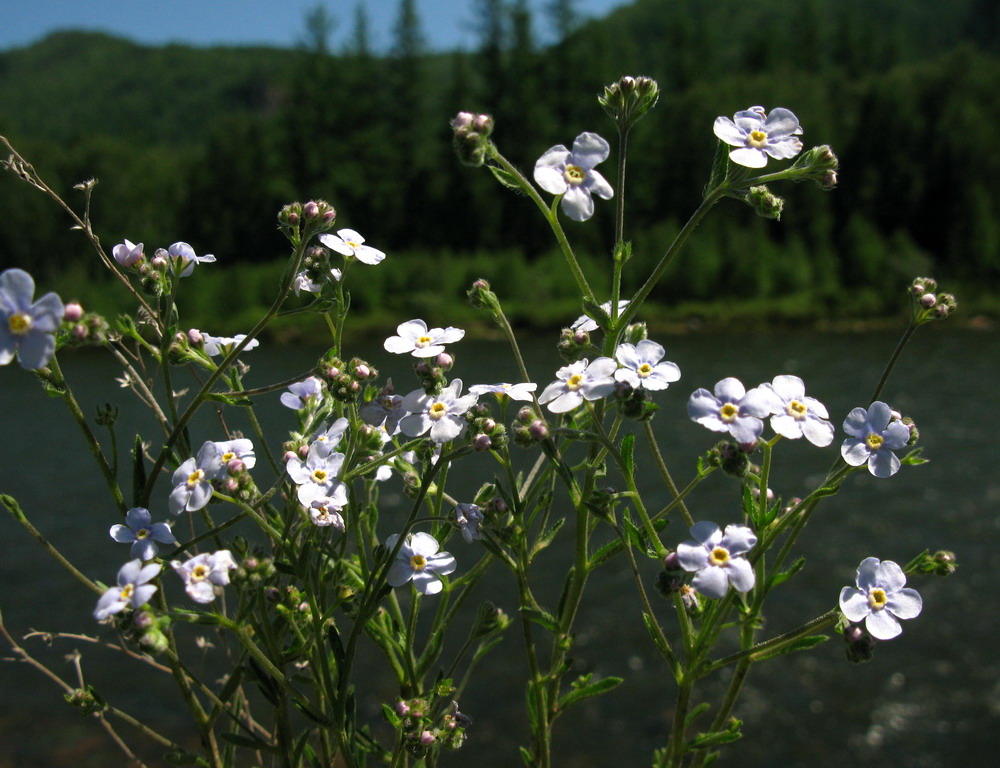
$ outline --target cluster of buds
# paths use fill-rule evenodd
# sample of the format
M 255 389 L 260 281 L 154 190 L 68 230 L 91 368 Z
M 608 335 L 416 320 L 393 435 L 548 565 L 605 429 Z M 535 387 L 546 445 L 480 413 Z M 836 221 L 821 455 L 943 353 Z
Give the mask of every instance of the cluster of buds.
M 581 329 L 563 328 L 560 334 L 560 338 L 557 347 L 558 354 L 568 363 L 573 363 L 587 356 L 592 349 L 590 336 L 589 332 Z
M 272 580 L 277 572 L 274 566 L 273 559 L 262 555 L 254 554 L 248 554 L 233 572 L 231 576 L 232 581 L 244 583 L 256 587 L 262 587 Z
M 496 295 L 491 289 L 490 283 L 483 278 L 479 278 L 472 283 L 466 294 L 469 304 L 475 308 L 489 308 L 497 305 L 498 301 Z
M 329 248 L 317 245 L 307 249 L 303 257 L 301 268 L 306 279 L 314 286 L 324 287 L 341 276 L 340 270 L 333 268 L 331 264 L 331 254 Z M 299 288 L 295 288 L 298 293 Z
M 618 406 L 623 416 L 627 418 L 639 421 L 646 421 L 652 418 L 653 414 L 660 408 L 652 402 L 651 395 L 643 389 L 633 388 L 628 382 L 618 381 L 615 385 L 614 394 Z
M 515 444 L 523 448 L 527 448 L 545 440 L 549 437 L 549 429 L 545 420 L 530 406 L 524 406 L 518 412 L 516 419 L 512 425 L 512 429 Z
M 663 569 L 657 575 L 655 586 L 658 592 L 666 598 L 672 598 L 677 595 L 688 614 L 694 616 L 700 615 L 702 608 L 700 597 L 696 590 L 687 582 L 688 574 L 681 567 L 676 551 L 671 551 L 663 558 Z
M 938 550 L 932 554 L 926 551 L 913 560 L 904 570 L 908 573 L 921 573 L 944 577 L 952 575 L 958 567 L 956 555 L 952 551 Z
M 604 93 L 597 97 L 601 106 L 622 132 L 627 131 L 657 103 L 659 92 L 657 81 L 645 76 L 625 76 L 616 82 L 604 87 Z
M 420 385 L 428 395 L 438 395 L 448 383 L 445 374 L 452 369 L 455 363 L 455 357 L 450 352 L 441 352 L 436 357 L 422 359 L 414 364 L 414 372 L 419 381 Z
M 97 714 L 103 712 L 107 709 L 107 704 L 90 684 L 85 688 L 77 688 L 68 693 L 64 694 L 64 699 L 67 703 L 80 709 L 83 714 Z
M 910 286 L 910 293 L 914 301 L 914 322 L 919 325 L 937 319 L 944 319 L 956 310 L 957 303 L 953 295 L 949 293 L 937 293 L 937 283 L 933 278 L 917 277 Z
M 65 333 L 65 343 L 70 346 L 78 346 L 86 344 L 103 344 L 107 342 L 109 333 L 109 326 L 106 320 L 99 314 L 85 311 L 79 302 L 72 301 L 64 305 L 63 321 L 60 330 Z
M 748 455 L 751 451 L 743 450 L 747 447 L 755 448 L 756 446 L 743 446 L 728 440 L 722 440 L 706 453 L 706 464 L 718 467 L 728 474 L 742 479 L 754 469 L 749 460 Z
M 489 137 L 494 128 L 494 121 L 490 115 L 462 111 L 450 122 L 453 130 L 453 146 L 459 159 L 463 164 L 475 167 L 482 166 L 486 158 L 489 142 Z
M 330 230 L 334 225 L 336 217 L 336 212 L 333 206 L 322 200 L 308 202 L 304 204 L 296 202 L 284 206 L 278 214 L 279 230 L 294 244 L 307 241 L 317 234 Z
M 873 657 L 874 648 L 877 642 L 860 624 L 849 624 L 843 631 L 843 635 L 846 645 L 846 658 L 853 663 L 862 663 L 870 661 Z
M 250 502 L 258 495 L 257 488 L 245 463 L 241 458 L 233 457 L 226 464 L 226 473 L 224 477 L 213 481 L 213 485 L 222 493 L 234 497 L 243 502 Z
M 472 723 L 471 718 L 458 711 L 457 702 L 444 703 L 454 694 L 455 688 L 450 680 L 446 679 L 437 683 L 429 696 L 400 700 L 393 708 L 385 707 L 384 712 L 391 724 L 402 732 L 407 751 L 419 758 L 425 757 L 437 746 L 452 749 L 460 749 L 466 738 L 466 730 Z M 447 709 L 443 714 L 437 715 L 442 709 Z
M 765 184 L 751 187 L 744 198 L 745 202 L 753 209 L 758 216 L 766 219 L 779 220 L 784 206 L 784 199 L 772 193 Z
M 789 169 L 791 179 L 797 181 L 812 180 L 822 189 L 826 191 L 834 189 L 838 183 L 839 159 L 828 145 L 820 145 L 807 150 L 800 155 Z
M 149 654 L 158 654 L 167 650 L 169 644 L 166 633 L 171 623 L 170 618 L 165 615 L 159 615 L 145 607 L 132 613 L 125 611 L 116 615 L 115 622 L 124 639 Z
M 316 375 L 327 384 L 329 392 L 337 399 L 343 402 L 351 402 L 364 391 L 365 384 L 372 381 L 378 377 L 378 372 L 375 367 L 357 357 L 351 359 L 348 364 L 335 355 L 329 355 L 321 359 L 316 370 Z
M 498 423 L 492 418 L 489 408 L 484 404 L 480 403 L 471 407 L 465 414 L 465 418 L 469 425 L 469 432 L 474 449 L 481 452 L 493 449 L 503 449 L 507 444 L 507 432 L 505 426 Z

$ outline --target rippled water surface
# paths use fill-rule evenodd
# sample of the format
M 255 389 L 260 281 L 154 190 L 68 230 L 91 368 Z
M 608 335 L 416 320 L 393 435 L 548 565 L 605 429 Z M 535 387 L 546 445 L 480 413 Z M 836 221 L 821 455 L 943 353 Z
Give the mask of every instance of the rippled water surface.
M 924 599 L 923 615 L 905 624 L 902 637 L 879 645 L 872 663 L 850 665 L 838 637 L 813 651 L 755 666 L 735 714 L 745 721 L 746 739 L 724 752 L 720 765 L 861 765 L 922 767 L 989 764 L 1000 722 L 1000 666 L 996 649 L 1000 520 L 995 418 L 1000 360 L 992 334 L 929 329 L 907 349 L 883 397 L 918 422 L 929 463 L 883 481 L 856 473 L 841 494 L 822 505 L 800 542 L 807 568 L 770 599 L 764 636 L 780 633 L 831 608 L 861 559 L 870 555 L 904 562 L 924 548 L 955 550 L 962 564 L 956 577 L 915 581 Z M 573 710 L 557 726 L 557 766 L 648 766 L 652 750 L 663 743 L 673 704 L 673 687 L 646 634 L 625 560 L 614 560 L 592 575 L 577 630 L 573 664 L 579 672 L 623 676 L 627 681 L 612 693 Z M 733 374 L 750 386 L 787 372 L 802 376 L 810 394 L 826 403 L 837 426 L 852 407 L 865 404 L 896 338 L 883 334 L 804 334 L 690 335 L 659 339 L 682 370 L 682 380 L 656 398 L 662 408 L 655 420 L 659 442 L 678 483 L 692 476 L 694 457 L 714 443 L 714 435 L 687 420 L 684 406 L 691 391 Z M 17 497 L 41 530 L 91 577 L 111 581 L 125 553 L 106 536 L 115 513 L 62 403 L 44 396 L 30 375 L 13 366 L 0 370 L 0 401 L 3 405 L 0 489 Z M 0 665 L 0 767 L 125 765 L 101 731 L 62 702 L 58 689 L 37 673 L 9 662 Z M 91 617 L 95 597 L 64 574 L 8 515 L 0 518 L 0 607 L 11 630 L 82 631 L 101 636 Z M 512 630 L 469 687 L 461 707 L 475 719 L 466 748 L 445 757 L 444 765 L 519 765 L 515 746 L 527 740 L 523 711 L 524 658 L 518 632 Z M 187 730 L 176 694 L 164 677 L 79 640 L 56 642 L 50 650 L 37 638 L 27 644 L 67 679 L 75 674 L 62 657 L 75 648 L 83 651 L 86 678 L 122 709 L 166 723 L 165 731 L 182 740 Z M 119 436 L 122 453 L 137 431 L 154 436 L 149 421 L 114 382 L 115 370 L 99 353 L 69 356 L 64 367 L 88 414 L 109 398 L 120 405 Z M 786 498 L 808 492 L 836 456 L 836 445 L 824 450 L 785 441 L 778 448 L 773 487 Z M 516 371 L 501 343 L 464 342 L 457 346 L 457 376 L 470 383 L 516 380 Z M 321 350 L 266 346 L 247 354 L 250 387 L 305 371 Z M 694 516 L 724 523 L 736 520 L 735 484 L 716 474 L 691 499 Z M 540 558 L 543 597 L 555 602 L 568 562 L 554 550 Z M 295 426 L 274 395 L 258 399 L 265 428 L 279 451 L 280 430 Z M 529 369 L 543 387 L 560 364 L 547 341 L 528 348 Z M 496 569 L 481 586 L 479 595 L 513 612 L 515 604 L 508 575 Z M 375 340 L 356 349 L 380 349 L 371 359 L 405 392 L 411 388 L 407 361 L 387 358 Z M 359 708 L 373 712 L 394 694 L 376 675 L 369 690 L 359 690 Z M 495 466 L 479 455 L 467 461 L 462 474 L 472 488 L 491 478 Z M 217 437 L 211 418 L 194 424 L 195 443 Z M 668 500 L 649 472 L 650 507 Z M 675 631 L 665 601 L 656 604 L 668 633 Z M 687 536 L 680 524 L 664 534 L 671 545 Z M 658 569 L 647 560 L 644 574 L 650 587 Z M 723 681 L 708 680 L 702 690 L 711 695 Z M 462 541 L 450 548 L 463 563 Z M 398 497 L 398 485 L 383 494 Z

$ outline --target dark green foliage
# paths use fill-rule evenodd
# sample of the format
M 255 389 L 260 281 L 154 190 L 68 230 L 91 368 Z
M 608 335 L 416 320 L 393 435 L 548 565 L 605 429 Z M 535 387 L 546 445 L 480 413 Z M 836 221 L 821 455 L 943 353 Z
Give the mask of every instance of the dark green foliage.
M 358 15 L 346 50 L 327 51 L 328 31 L 344 19 L 311 19 L 301 49 L 149 47 L 95 33 L 66 32 L 0 55 L 0 128 L 58 191 L 76 204 L 72 184 L 96 175 L 93 218 L 106 249 L 127 237 L 151 250 L 181 239 L 233 266 L 278 260 L 287 251 L 273 220 L 281 203 L 326 198 L 338 209 L 337 226 L 355 228 L 394 259 L 350 286 L 360 311 L 427 314 L 457 303 L 471 278 L 487 276 L 520 320 L 539 324 L 570 320 L 578 311 L 547 227 L 527 200 L 500 188 L 484 169 L 464 168 L 452 157 L 448 119 L 462 109 L 490 112 L 496 119 L 495 142 L 527 174 L 542 151 L 590 129 L 615 138 L 594 96 L 624 73 L 650 75 L 661 83 L 660 105 L 631 134 L 625 229 L 636 254 L 625 270 L 625 292 L 637 288 L 700 198 L 716 147 L 711 121 L 752 104 L 790 107 L 802 118 L 807 146 L 828 142 L 841 158 L 840 189 L 828 194 L 809 186 L 773 189 L 787 201 L 780 224 L 761 220 L 732 200 L 702 225 L 651 297 L 675 319 L 724 307 L 733 317 L 822 318 L 848 306 L 867 314 L 898 310 L 897 289 L 917 271 L 981 286 L 1000 279 L 1000 208 L 995 101 L 1000 79 L 993 4 L 970 0 L 934 4 L 863 0 L 743 3 L 735 0 L 637 0 L 600 21 L 580 21 L 571 2 L 550 2 L 545 11 L 557 21 L 562 39 L 544 49 L 535 40 L 536 21 L 523 0 L 480 0 L 474 7 L 479 49 L 468 53 L 426 54 L 414 3 L 401 2 L 388 57 L 371 54 L 366 17 Z M 83 284 L 99 270 L 84 240 L 39 196 L 7 174 L 0 178 L 0 248 L 4 266 L 21 266 L 55 282 Z M 566 226 L 592 280 L 606 272 L 614 206 L 600 203 L 591 223 Z M 602 170 L 613 180 L 615 152 Z

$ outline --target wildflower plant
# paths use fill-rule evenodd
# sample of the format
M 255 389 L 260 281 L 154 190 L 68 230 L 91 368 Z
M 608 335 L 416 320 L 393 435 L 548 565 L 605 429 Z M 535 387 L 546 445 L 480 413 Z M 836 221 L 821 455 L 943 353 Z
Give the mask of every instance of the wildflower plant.
M 413 389 L 380 378 L 351 337 L 348 289 L 356 269 L 383 269 L 393 256 L 367 245 L 355 229 L 338 226 L 335 207 L 322 200 L 288 204 L 277 215 L 291 251 L 271 308 L 245 333 L 216 337 L 182 325 L 186 285 L 216 261 L 182 241 L 150 251 L 125 239 L 107 254 L 88 219 L 94 183 L 82 183 L 83 214 L 64 202 L 4 138 L 6 168 L 59 203 L 136 306 L 135 315 L 92 324 L 105 330 L 87 338 L 123 367 L 119 382 L 153 414 L 157 432 L 118 442 L 112 406 L 99 412 L 100 437 L 82 412 L 59 360 L 79 344 L 83 308 L 49 293 L 35 302 L 32 276 L 16 268 L 0 272 L 0 366 L 16 359 L 68 408 L 108 489 L 107 508 L 94 526 L 94 547 L 105 546 L 113 587 L 93 580 L 62 555 L 12 496 L 0 496 L 3 505 L 94 597 L 101 636 L 129 651 L 129 659 L 171 672 L 196 732 L 196 753 L 145 722 L 139 732 L 164 748 L 170 763 L 210 766 L 434 766 L 477 734 L 475 722 L 490 712 L 469 712 L 462 694 L 482 665 L 523 676 L 529 741 L 518 750 L 528 768 L 551 768 L 554 728 L 572 728 L 577 703 L 617 687 L 623 678 L 573 672 L 576 621 L 591 578 L 600 572 L 634 584 L 639 612 L 675 703 L 662 725 L 653 768 L 708 765 L 742 730 L 732 712 L 751 669 L 777 655 L 806 651 L 839 631 L 847 642 L 849 660 L 862 660 L 923 610 L 922 600 L 906 581 L 955 571 L 952 552 L 917 553 L 906 566 L 868 556 L 856 570 L 856 586 L 837 590 L 854 566 L 844 563 L 798 626 L 776 635 L 764 621 L 771 598 L 792 586 L 803 561 L 791 559 L 815 514 L 837 513 L 837 492 L 865 468 L 885 482 L 922 464 L 915 425 L 888 405 L 890 373 L 916 327 L 952 315 L 957 303 L 928 277 L 910 285 L 911 321 L 872 393 L 854 392 L 861 406 L 845 416 L 840 452 L 833 418 L 799 377 L 781 372 L 749 389 L 734 374 L 683 399 L 677 381 L 704 382 L 706 373 L 667 357 L 639 320 L 643 306 L 700 221 L 723 199 L 734 199 L 774 219 L 784 203 L 768 187 L 808 179 L 826 191 L 837 184 L 838 159 L 826 144 L 803 150 L 799 120 L 788 108 L 752 108 L 713 122 L 719 143 L 703 199 L 648 274 L 633 273 L 623 224 L 628 133 L 657 104 L 658 86 L 649 77 L 627 77 L 606 87 L 598 100 L 613 122 L 615 146 L 595 131 L 581 131 L 571 149 L 541 145 L 531 180 L 507 160 L 494 141 L 504 130 L 488 116 L 462 111 L 451 123 L 459 159 L 520 193 L 552 230 L 583 315 L 562 330 L 550 368 L 529 371 L 499 297 L 485 280 L 476 280 L 468 295 L 507 339 L 518 381 L 464 384 L 450 349 L 466 332 L 417 320 L 388 319 L 384 350 L 415 358 Z M 331 345 L 311 371 L 250 389 L 244 383 L 251 352 L 276 316 L 311 311 L 326 318 Z M 615 203 L 615 224 L 604 274 L 586 275 L 569 236 L 592 218 L 595 196 Z M 831 468 L 808 493 L 787 501 L 776 478 L 786 442 L 802 437 L 802 448 L 828 453 Z M 652 420 L 667 419 L 676 430 L 706 428 L 704 453 L 683 465 L 669 468 Z M 551 548 L 562 548 L 569 562 L 556 604 L 533 566 Z M 501 609 L 477 589 L 490 568 L 509 579 L 518 603 Z M 110 705 L 99 714 L 115 745 L 132 755 L 117 725 L 140 721 Z M 189 661 L 216 644 L 228 671 L 220 683 Z M 69 699 L 92 712 L 101 706 L 82 669 Z M 729 503 L 705 509 L 698 491 L 708 482 L 729 484 Z M 267 404 L 286 421 L 279 434 L 266 434 L 254 412 Z M 379 658 L 393 692 L 377 687 L 360 659 Z M 175 628 L 187 622 L 212 635 L 198 647 Z M 237 433 L 229 416 L 237 408 L 248 412 L 253 435 Z M 372 721 L 355 702 L 382 696 L 382 716 Z M 109 537 L 132 546 L 128 560 L 105 533 L 109 513 L 119 517 Z M 700 682 L 712 678 L 726 681 L 718 700 Z M 499 658 L 497 648 L 523 644 L 516 660 Z M 458 479 L 479 481 L 478 493 L 454 489 Z M 595 168 L 615 155 L 611 182 Z M 520 639 L 497 645 L 514 622 Z M 648 489 L 655 486 L 668 502 L 654 506 Z M 31 656 L 0 626 L 22 660 Z M 622 600 L 608 610 L 629 611 L 636 600 Z M 172 513 L 173 525 L 151 521 Z

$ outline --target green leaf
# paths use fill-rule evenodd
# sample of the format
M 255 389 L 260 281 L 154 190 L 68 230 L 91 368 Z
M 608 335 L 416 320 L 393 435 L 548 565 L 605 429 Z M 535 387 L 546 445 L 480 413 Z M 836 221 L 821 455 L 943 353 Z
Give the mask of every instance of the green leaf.
M 918 466 L 929 462 L 929 460 L 922 457 L 923 448 L 917 448 L 912 451 L 902 458 L 901 463 L 902 464 L 914 466 Z
M 552 542 L 565 522 L 565 518 L 560 518 L 551 526 L 540 534 L 532 547 L 530 555 L 532 557 L 549 546 Z
M 704 195 L 706 197 L 724 182 L 728 174 L 730 161 L 729 156 L 730 149 L 728 145 L 720 140 L 717 145 L 708 183 L 705 188 Z
M 612 676 L 607 677 L 592 683 L 590 681 L 592 674 L 583 675 L 571 684 L 571 690 L 558 701 L 558 708 L 561 712 L 569 706 L 584 699 L 599 695 L 613 689 L 623 682 L 623 678 Z
M 537 624 L 543 627 L 554 634 L 559 634 L 560 628 L 556 619 L 550 613 L 539 608 L 523 607 L 520 610 L 523 617 L 527 620 Z
M 398 715 L 393 708 L 390 707 L 386 704 L 382 704 L 382 710 L 383 716 L 392 727 L 398 729 L 402 723 L 402 719 Z
M 137 501 L 141 498 L 147 482 L 147 476 L 144 463 L 144 457 L 141 436 L 137 433 L 134 443 L 132 453 L 132 486 L 133 499 Z
M 772 651 L 764 651 L 759 654 L 754 654 L 754 660 L 763 660 L 790 653 L 808 650 L 830 639 L 828 635 L 811 635 L 799 639 L 792 643 Z
M 692 750 L 703 749 L 710 747 L 718 746 L 734 742 L 742 738 L 742 734 L 737 730 L 727 730 L 700 734 L 693 739 L 688 744 L 688 748 Z
M 620 455 L 627 475 L 631 477 L 634 473 L 634 450 L 635 436 L 632 432 L 623 437 L 619 446 Z
M 703 702 L 692 709 L 685 717 L 685 725 L 688 726 L 703 713 L 710 708 L 710 704 L 706 702 Z
M 649 633 L 651 638 L 664 658 L 669 658 L 670 654 L 670 650 L 662 641 L 661 633 L 657 632 L 657 626 L 655 618 L 646 612 L 643 612 L 642 617 L 645 625 Z
M 253 405 L 252 400 L 248 397 L 237 394 L 230 394 L 213 392 L 206 395 L 205 399 L 210 401 L 219 402 L 227 405 L 244 407 Z
M 519 748 L 519 753 L 522 760 L 527 768 L 534 768 L 534 762 L 531 755 L 530 751 L 521 745 Z
M 775 587 L 786 581 L 804 567 L 806 561 L 804 557 L 800 557 L 792 563 L 790 567 L 786 570 L 772 575 L 769 582 L 768 589 Z
M 497 180 L 504 186 L 511 189 L 522 191 L 521 185 L 516 176 L 505 170 L 497 166 L 488 163 L 486 166 Z

